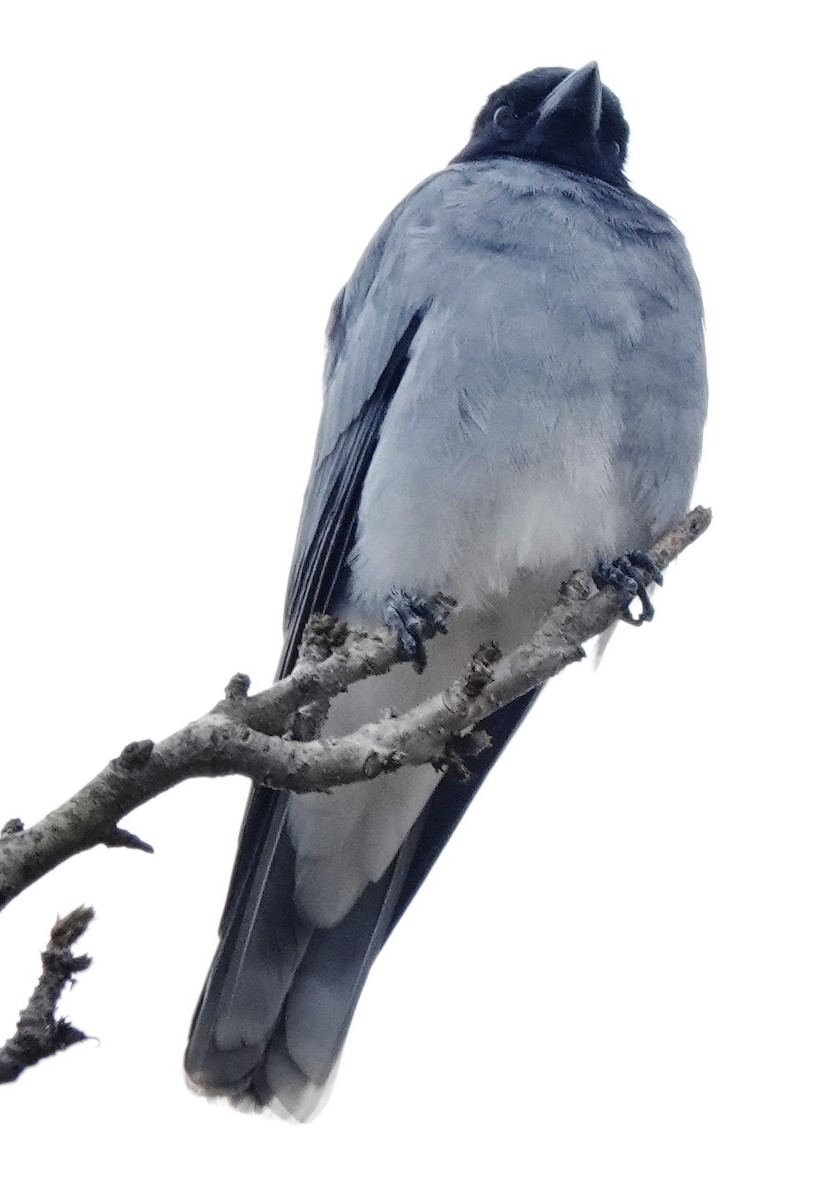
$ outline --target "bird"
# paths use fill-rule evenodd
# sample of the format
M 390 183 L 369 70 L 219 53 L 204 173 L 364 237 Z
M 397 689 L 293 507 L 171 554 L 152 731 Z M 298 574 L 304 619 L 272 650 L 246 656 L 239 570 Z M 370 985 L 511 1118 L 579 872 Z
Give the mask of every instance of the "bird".
M 531 637 L 570 572 L 589 563 L 620 588 L 622 616 L 636 592 L 650 617 L 641 553 L 688 509 L 700 455 L 707 397 L 702 298 L 684 239 L 666 213 L 632 189 L 624 171 L 630 132 L 619 101 L 591 62 L 582 68 L 534 68 L 491 94 L 476 118 L 469 141 L 449 164 L 413 189 L 382 223 L 333 305 L 328 325 L 323 407 L 287 592 L 280 676 L 292 671 L 305 622 L 317 611 L 362 627 L 382 621 L 397 634 L 405 664 L 354 686 L 333 701 L 323 733 L 333 737 L 435 694 L 461 675 L 477 648 L 492 641 L 507 652 Z M 467 782 L 428 764 L 316 795 L 252 787 L 213 960 L 192 1024 L 184 1064 L 191 1083 L 202 1093 L 306 1121 L 324 1104 L 369 969 L 538 693 L 534 691 L 489 717 L 484 726 L 490 740 Z M 425 632 L 443 623 L 434 598 L 443 594 L 455 602 L 444 636 L 425 645 Z

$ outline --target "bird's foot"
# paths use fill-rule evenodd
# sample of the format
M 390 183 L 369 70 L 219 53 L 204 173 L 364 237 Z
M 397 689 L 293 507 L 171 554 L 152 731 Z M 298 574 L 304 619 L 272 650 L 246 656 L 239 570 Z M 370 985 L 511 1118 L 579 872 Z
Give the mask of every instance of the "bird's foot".
M 442 596 L 430 601 L 395 586 L 386 597 L 384 609 L 384 621 L 388 628 L 397 636 L 402 658 L 413 663 L 418 674 L 424 670 L 426 663 L 425 634 L 446 633 L 445 617 L 447 602 Z
M 614 559 L 610 562 L 600 561 L 592 574 L 594 581 L 598 586 L 609 585 L 615 589 L 620 604 L 622 619 L 628 623 L 636 625 L 652 620 L 655 610 L 647 591 L 647 581 L 642 572 L 647 572 L 651 582 L 662 586 L 663 575 L 654 559 L 647 553 L 635 550 Z M 636 617 L 630 612 L 630 604 L 639 597 L 642 612 Z

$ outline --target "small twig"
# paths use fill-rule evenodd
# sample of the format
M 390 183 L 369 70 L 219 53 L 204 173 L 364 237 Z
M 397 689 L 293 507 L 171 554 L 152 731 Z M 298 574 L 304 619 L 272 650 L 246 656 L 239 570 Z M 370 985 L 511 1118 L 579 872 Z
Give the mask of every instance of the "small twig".
M 91 907 L 78 907 L 66 916 L 57 920 L 52 930 L 47 948 L 42 954 L 42 973 L 26 1006 L 21 1012 L 15 1032 L 0 1050 L 0 1083 L 14 1082 L 25 1069 L 62 1050 L 84 1040 L 88 1037 L 64 1018 L 56 1018 L 55 1010 L 63 989 L 77 973 L 89 967 L 91 960 L 87 955 L 76 956 L 71 953 L 71 946 L 87 929 L 95 913 Z
M 295 669 L 315 668 L 331 657 L 335 650 L 343 646 L 349 633 L 347 623 L 325 614 L 313 614 L 304 630 Z M 291 723 L 290 733 L 294 740 L 308 742 L 320 737 L 330 707 L 331 697 L 326 696 L 314 700 L 297 711 Z

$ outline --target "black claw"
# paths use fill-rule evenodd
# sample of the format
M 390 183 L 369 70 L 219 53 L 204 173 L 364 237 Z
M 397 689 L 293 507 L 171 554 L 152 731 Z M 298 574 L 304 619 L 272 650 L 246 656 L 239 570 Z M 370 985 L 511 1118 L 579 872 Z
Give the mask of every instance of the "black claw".
M 626 555 L 619 556 L 609 563 L 601 561 L 593 572 L 593 577 L 598 586 L 610 585 L 616 590 L 621 609 L 621 618 L 629 624 L 638 625 L 653 619 L 655 610 L 647 591 L 647 583 L 641 572 L 646 570 L 654 583 L 662 586 L 663 580 L 662 572 L 650 554 L 635 550 Z M 630 606 L 635 598 L 640 598 L 641 614 L 636 618 L 630 611 Z
M 436 603 L 408 593 L 397 587 L 392 589 L 387 597 L 384 614 L 385 623 L 398 638 L 402 657 L 412 662 L 417 672 L 422 672 L 427 664 L 424 632 L 446 632 L 446 625 L 442 609 Z
M 663 574 L 654 558 L 649 553 L 642 551 L 636 550 L 630 552 L 626 557 L 633 566 L 647 571 L 656 585 L 662 586 L 664 582 Z

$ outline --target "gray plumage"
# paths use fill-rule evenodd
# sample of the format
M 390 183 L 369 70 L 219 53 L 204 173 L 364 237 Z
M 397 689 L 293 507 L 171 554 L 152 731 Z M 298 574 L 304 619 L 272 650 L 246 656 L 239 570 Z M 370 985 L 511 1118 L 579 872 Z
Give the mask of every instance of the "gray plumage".
M 622 175 L 627 130 L 619 106 L 592 65 L 577 72 L 555 69 L 532 72 L 493 95 L 478 118 L 470 144 L 454 163 L 416 188 L 384 222 L 332 309 L 325 380 L 325 401 L 289 586 L 282 671 L 290 669 L 303 623 L 316 607 L 368 625 L 383 618 L 391 589 L 426 598 L 440 591 L 457 599 L 448 637 L 431 641 L 427 669 L 420 675 L 407 666 L 359 685 L 334 702 L 325 733 L 333 735 L 433 694 L 457 676 L 478 644 L 494 639 L 507 651 L 533 632 L 562 579 L 575 568 L 646 546 L 688 507 L 700 450 L 706 392 L 700 297 L 683 240 L 665 213 L 631 190 Z M 323 795 L 293 796 L 254 788 L 223 922 L 220 946 L 194 1021 L 185 1064 L 201 1089 L 267 1104 L 273 1099 L 300 1118 L 313 1112 L 335 1065 L 368 968 L 482 779 L 465 788 L 426 766 Z M 531 702 L 531 697 L 494 722 L 492 763 Z

